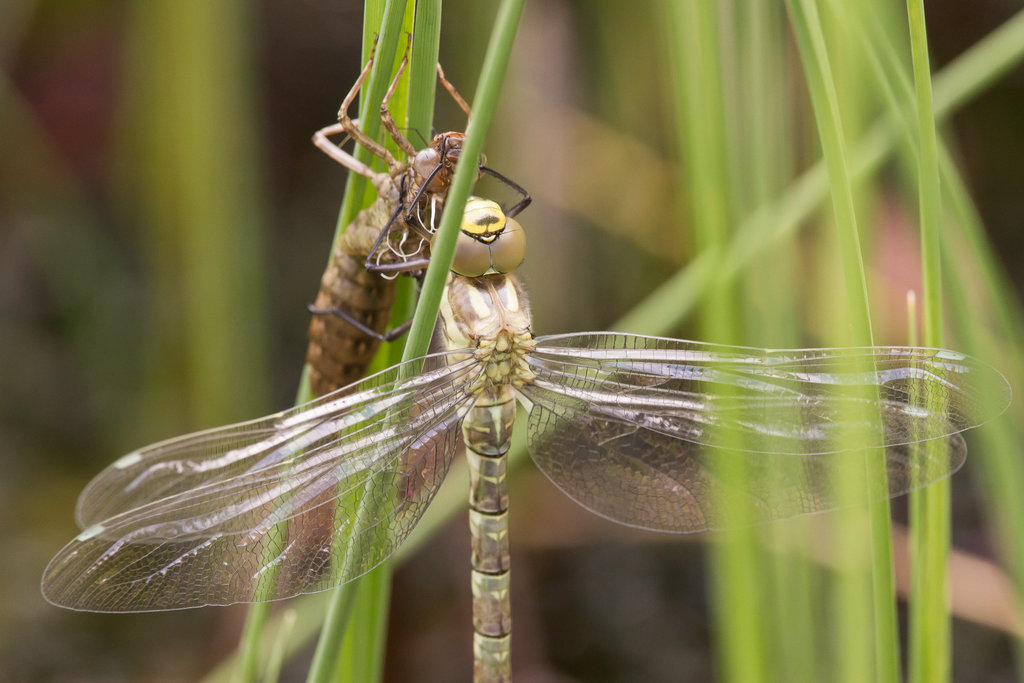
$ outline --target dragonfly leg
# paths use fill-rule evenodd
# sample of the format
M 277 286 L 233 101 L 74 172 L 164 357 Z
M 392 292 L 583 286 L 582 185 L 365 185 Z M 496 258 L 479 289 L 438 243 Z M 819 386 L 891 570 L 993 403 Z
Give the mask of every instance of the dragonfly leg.
M 423 257 L 424 258 L 413 259 L 403 262 L 387 264 L 379 264 L 373 263 L 366 265 L 367 271 L 385 276 L 405 273 L 417 277 L 426 269 L 429 264 L 429 258 Z
M 365 325 L 351 314 L 344 310 L 338 307 L 319 308 L 311 304 L 307 307 L 309 312 L 315 315 L 333 315 L 341 319 L 355 327 L 364 334 L 379 341 L 390 342 L 400 337 L 408 331 L 412 323 L 412 319 L 410 319 L 392 329 L 382 333 L 376 331 Z
M 518 192 L 522 195 L 520 201 L 504 213 L 510 218 L 515 216 L 530 205 L 532 198 L 528 192 L 522 186 L 500 173 L 482 164 L 479 167 L 480 172 L 490 175 Z
M 384 240 L 390 232 L 391 228 L 398 216 L 402 211 L 403 207 L 400 203 L 391 214 L 386 224 L 380 231 L 372 246 L 367 253 L 364 267 L 369 271 L 371 267 L 377 265 L 374 259 Z M 404 194 L 404 179 L 403 177 L 402 188 L 400 196 Z
M 440 63 L 437 63 L 437 69 L 438 77 L 442 85 L 445 89 L 452 97 L 468 118 L 471 118 L 471 110 L 468 104 L 459 93 L 453 84 L 446 79 L 445 75 Z
M 392 212 L 386 224 L 380 231 L 372 246 L 367 253 L 363 267 L 369 272 L 385 275 L 389 274 L 396 275 L 402 273 L 408 274 L 423 270 L 429 262 L 426 258 L 412 260 L 411 256 L 415 256 L 415 252 L 408 255 L 410 259 L 403 256 L 401 262 L 386 264 L 380 264 L 378 253 L 384 241 L 390 233 L 393 225 L 402 213 L 404 208 L 400 203 Z M 411 213 L 405 222 L 420 238 L 428 243 L 432 235 L 414 220 Z M 402 187 L 400 195 L 404 195 L 404 177 Z
M 491 176 L 510 187 L 521 195 L 521 200 L 504 213 L 508 217 L 514 217 L 531 204 L 532 198 L 526 189 L 506 176 L 481 163 L 479 167 L 479 172 Z M 435 177 L 443 169 L 443 162 L 439 162 L 420 185 L 419 189 L 408 204 L 408 211 L 405 217 L 406 223 L 412 226 L 414 222 L 413 209 L 418 205 L 421 198 Z M 440 158 L 444 158 L 443 150 Z
M 342 130 L 359 144 L 386 163 L 393 176 L 403 170 L 402 164 L 398 162 L 387 148 L 363 132 L 356 121 L 350 118 L 348 112 L 355 98 L 371 71 L 374 60 L 376 45 L 376 38 L 370 57 L 356 81 L 344 99 L 339 109 L 337 118 Z
M 440 160 L 421 183 L 417 191 L 411 200 L 407 204 L 407 212 L 404 217 L 405 223 L 411 228 L 415 230 L 419 228 L 414 213 L 427 189 L 438 174 L 444 167 L 444 155 L 445 150 L 441 149 Z M 429 231 L 432 236 L 433 230 L 437 227 L 432 225 Z
M 408 36 L 405 53 L 396 73 L 381 103 L 380 112 L 382 124 L 396 145 L 411 158 L 416 156 L 416 149 L 404 134 L 400 131 L 391 114 L 389 107 L 389 102 L 395 91 L 404 72 L 408 65 L 411 40 L 411 35 Z
M 329 136 L 349 133 L 342 124 L 338 123 L 318 130 L 313 137 L 314 144 L 335 161 L 351 171 L 370 179 L 379 195 L 391 184 L 391 177 L 385 173 L 379 173 L 354 157 L 332 141 Z

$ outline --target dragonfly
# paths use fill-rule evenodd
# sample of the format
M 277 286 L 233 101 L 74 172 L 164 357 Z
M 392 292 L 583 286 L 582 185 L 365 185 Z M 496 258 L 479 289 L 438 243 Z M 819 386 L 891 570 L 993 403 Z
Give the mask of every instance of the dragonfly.
M 152 611 L 279 599 L 326 589 L 358 578 L 388 558 L 410 533 L 439 488 L 457 453 L 460 431 L 471 475 L 469 503 L 475 682 L 511 681 L 511 633 L 507 458 L 519 402 L 525 408 L 528 449 L 536 465 L 569 497 L 596 514 L 632 527 L 687 534 L 736 525 L 731 505 L 741 502 L 749 525 L 850 505 L 839 480 L 879 462 L 882 488 L 865 486 L 863 502 L 898 495 L 951 475 L 967 456 L 962 432 L 994 418 L 1009 405 L 1009 386 L 998 370 L 953 350 L 887 347 L 768 350 L 610 332 L 534 336 L 527 295 L 513 271 L 521 260 L 526 237 L 521 225 L 490 200 L 472 198 L 466 205 L 455 259 L 443 294 L 437 331 L 443 350 L 399 365 L 305 404 L 267 417 L 163 441 L 122 456 L 87 485 L 79 499 L 75 515 L 83 531 L 57 554 L 45 571 L 41 588 L 49 602 L 74 609 L 107 612 Z
M 375 46 L 361 73 L 340 106 L 337 123 L 318 130 L 313 137 L 314 144 L 342 166 L 371 180 L 378 198 L 354 218 L 332 250 L 331 258 L 322 276 L 319 291 L 309 310 L 314 314 L 310 324 L 307 357 L 311 391 L 319 396 L 361 379 L 382 341 L 394 341 L 408 330 L 408 322 L 387 331 L 395 296 L 394 278 L 401 274 L 421 278 L 429 261 L 431 244 L 463 144 L 464 133 L 453 131 L 436 134 L 425 148 L 418 150 L 396 125 L 388 105 L 408 64 L 409 45 L 407 41 L 405 54 L 386 92 L 380 108 L 382 126 L 407 159 L 400 162 L 389 149 L 365 133 L 348 112 L 373 67 Z M 330 137 L 343 133 L 384 162 L 388 172 L 377 172 L 347 152 Z M 489 175 L 515 190 L 521 197 L 506 213 L 513 217 L 529 205 L 532 199 L 524 188 L 480 161 L 478 176 Z M 438 80 L 470 119 L 471 108 L 445 76 L 440 64 L 436 65 Z

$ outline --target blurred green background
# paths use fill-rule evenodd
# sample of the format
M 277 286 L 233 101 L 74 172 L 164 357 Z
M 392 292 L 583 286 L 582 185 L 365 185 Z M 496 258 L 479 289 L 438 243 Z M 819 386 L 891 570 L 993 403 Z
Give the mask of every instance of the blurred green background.
M 327 256 L 346 173 L 310 144 L 311 132 L 329 123 L 359 70 L 362 5 L 356 2 L 54 1 L 5 0 L 0 11 L 0 516 L 5 554 L 0 569 L 0 681 L 196 681 L 235 648 L 244 608 L 123 616 L 77 614 L 48 606 L 38 594 L 38 579 L 52 554 L 74 535 L 73 502 L 86 480 L 123 452 L 181 432 L 247 418 L 291 405 L 304 357 L 307 312 Z M 690 225 L 704 167 L 694 164 L 679 126 L 666 4 L 549 0 L 528 4 L 486 151 L 489 164 L 530 189 L 535 202 L 520 218 L 531 239 L 523 274 L 532 296 L 538 333 L 606 329 L 693 258 L 696 248 Z M 660 537 L 617 527 L 575 507 L 528 465 L 513 482 L 515 669 L 519 681 L 710 681 L 715 670 L 702 538 Z M 759 164 L 731 201 L 736 226 L 820 158 L 814 121 L 783 5 L 719 4 L 721 64 L 728 72 L 723 95 L 727 165 L 736 176 Z M 1000 329 L 991 319 L 1018 319 L 1024 212 L 1024 69 L 1016 66 L 990 83 L 941 127 L 1009 280 L 994 301 L 980 283 L 1003 274 L 952 247 L 968 266 L 945 274 L 968 301 L 951 315 L 951 346 L 982 354 L 1021 385 L 1010 362 L 954 329 Z M 954 481 L 954 543 L 963 552 L 954 568 L 954 681 L 1017 680 L 1012 634 L 1022 630 L 1012 599 L 1014 518 L 989 497 L 993 476 L 1012 489 L 1016 479 L 975 465 L 992 442 L 969 441 L 976 457 Z M 461 514 L 396 573 L 386 664 L 386 680 L 467 681 L 471 657 L 466 522 Z M 837 278 L 826 211 L 780 246 L 763 247 L 741 267 L 745 345 L 827 345 Z M 859 201 L 876 343 L 906 344 L 905 291 L 919 286 L 915 190 L 896 161 L 861 183 Z M 933 71 L 937 72 L 1014 16 L 1016 2 L 926 2 Z M 826 16 L 851 146 L 887 107 L 853 30 Z M 444 5 L 440 58 L 450 79 L 471 99 L 494 13 L 490 3 L 451 0 Z M 900 46 L 906 42 L 902 5 L 878 2 L 878 19 Z M 832 581 L 826 554 L 812 544 L 808 596 Z M 458 109 L 440 92 L 434 126 L 459 131 L 466 125 Z M 685 339 L 699 335 L 681 301 L 672 331 Z M 308 648 L 285 671 L 283 680 L 303 680 Z M 991 336 L 1012 358 L 1018 340 Z

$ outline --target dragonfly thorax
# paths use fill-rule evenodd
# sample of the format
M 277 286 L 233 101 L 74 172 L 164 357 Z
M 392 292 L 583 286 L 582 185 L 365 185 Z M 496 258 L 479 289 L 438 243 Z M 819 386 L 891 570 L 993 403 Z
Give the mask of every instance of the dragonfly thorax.
M 487 382 L 493 385 L 507 385 L 520 386 L 533 380 L 534 375 L 524 360 L 525 356 L 534 349 L 533 335 L 514 335 L 508 330 L 503 330 L 494 338 L 480 339 L 475 354 L 478 359 L 484 362 L 483 374 Z
M 442 302 L 440 330 L 448 350 L 472 349 L 474 356 L 484 364 L 480 382 L 489 386 L 502 385 L 520 386 L 533 380 L 533 374 L 525 362 L 525 356 L 534 349 L 534 345 L 528 301 L 518 280 L 513 275 L 492 275 L 470 278 L 451 273 Z

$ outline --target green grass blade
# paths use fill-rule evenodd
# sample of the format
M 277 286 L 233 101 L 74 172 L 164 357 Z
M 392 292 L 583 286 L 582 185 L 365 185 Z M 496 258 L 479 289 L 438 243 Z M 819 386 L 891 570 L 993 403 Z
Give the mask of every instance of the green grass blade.
M 742 191 L 735 174 L 730 173 L 729 150 L 733 148 L 730 137 L 736 138 L 736 125 L 729 126 L 724 94 L 728 68 L 719 48 L 719 32 L 725 28 L 719 22 L 717 3 L 706 0 L 699 2 L 669 3 L 665 6 L 679 122 L 679 137 L 687 182 L 681 191 L 690 198 L 696 251 L 719 251 L 729 243 L 734 203 Z M 763 588 L 755 533 L 744 520 L 751 512 L 743 505 L 723 506 L 721 514 L 733 516 L 734 531 L 716 534 L 709 559 L 709 583 L 714 597 L 713 614 L 719 636 L 715 639 L 716 659 L 723 681 L 767 681 L 764 641 Z M 740 342 L 738 293 L 727 283 L 717 283 L 701 303 L 700 326 L 703 338 L 724 343 Z M 748 473 L 738 468 L 723 468 L 716 476 L 726 477 L 738 488 L 745 488 Z M 742 447 L 722 433 L 716 437 L 716 448 Z
M 403 356 L 407 360 L 422 355 L 427 351 L 440 296 L 454 250 L 454 241 L 462 213 L 461 209 L 469 195 L 488 126 L 493 115 L 522 7 L 522 2 L 506 2 L 499 11 L 492 41 L 485 60 L 474 106 L 475 115 L 469 126 L 462 153 L 434 244 L 432 259 L 424 281 L 424 287 Z M 365 637 L 365 642 L 359 647 L 345 648 L 353 655 L 345 659 L 340 680 L 364 681 L 377 679 L 381 671 L 380 658 L 383 652 L 382 614 L 386 600 L 389 570 L 382 565 L 359 584 L 369 584 L 371 592 L 356 599 L 356 604 L 365 604 L 365 619 L 376 620 L 377 628 L 371 625 L 353 629 L 354 637 Z M 345 632 L 343 624 L 351 605 L 350 585 L 343 588 L 331 609 L 310 675 L 309 681 L 327 681 L 330 669 L 331 653 L 340 651 L 336 637 Z M 446 242 L 446 229 L 451 239 Z
M 333 657 L 334 671 L 331 681 L 377 681 L 382 677 L 386 629 L 390 597 L 392 569 L 387 561 L 356 581 L 335 591 L 314 660 L 323 652 L 324 671 Z M 389 84 L 406 54 L 404 36 L 412 34 L 416 3 L 385 4 L 381 35 L 401 16 L 398 47 L 386 80 Z M 389 108 L 398 127 L 409 126 L 408 111 L 413 72 L 411 68 L 405 71 L 389 101 Z M 403 277 L 398 286 L 391 318 L 403 321 L 415 298 L 415 284 Z M 404 341 L 384 344 L 369 367 L 368 373 L 380 371 L 391 365 L 403 350 Z M 362 528 L 376 517 L 374 506 L 360 505 L 354 528 Z M 428 79 L 426 84 L 418 84 L 420 92 L 427 89 L 435 83 L 432 75 L 419 73 L 417 77 Z M 384 142 L 396 157 L 403 153 L 387 135 Z M 376 100 L 367 99 L 361 106 L 372 107 L 379 114 Z M 340 647 L 331 647 L 339 634 L 344 638 Z M 417 37 L 421 52 L 429 38 Z M 347 565 L 351 558 L 345 557 L 342 567 Z M 364 33 L 370 24 L 364 22 Z
M 441 0 L 417 0 L 416 5 L 414 31 L 415 38 L 412 49 L 410 68 L 408 113 L 406 119 L 410 132 L 417 131 L 428 141 L 432 127 L 436 90 L 436 68 L 439 52 L 441 21 Z
M 909 636 L 909 668 L 911 681 L 949 681 L 951 670 L 950 633 L 951 629 L 947 601 L 947 568 L 950 549 L 950 483 L 944 480 L 911 494 L 912 572 Z M 943 314 L 941 290 L 940 254 L 941 204 L 938 157 L 932 99 L 931 79 L 923 1 L 907 0 L 915 88 L 918 131 L 918 184 L 924 303 L 923 310 L 923 341 L 926 346 L 939 347 L 943 345 Z M 921 448 L 944 448 L 946 444 L 924 444 Z
M 391 562 L 385 562 L 359 580 L 352 607 L 351 619 L 346 631 L 342 647 L 334 654 L 335 670 L 329 680 L 339 683 L 359 683 L 381 680 L 383 675 L 383 661 L 386 644 L 386 630 L 391 588 Z
M 872 336 L 866 283 L 852 188 L 849 158 L 842 125 L 836 88 L 832 80 L 830 63 L 815 4 L 810 0 L 787 0 L 793 27 L 799 45 L 830 185 L 830 193 L 835 221 L 839 235 L 846 295 L 853 306 L 850 321 L 852 339 L 855 344 L 868 346 L 872 344 Z
M 441 19 L 441 0 L 417 0 L 415 7 L 412 53 L 410 58 L 408 112 L 405 118 L 407 129 L 415 146 L 419 138 L 429 141 L 433 123 L 435 96 L 437 88 L 436 69 L 439 50 Z M 414 314 L 418 293 L 418 285 L 410 278 L 398 278 L 397 291 L 392 314 L 392 327 L 402 324 Z M 405 339 L 384 345 L 387 347 L 386 362 L 382 362 L 378 369 L 384 369 L 399 362 L 404 352 Z
M 330 680 L 351 680 L 352 675 L 361 675 L 364 682 L 379 679 L 365 677 L 368 671 L 380 670 L 378 652 L 384 648 L 361 648 L 350 657 L 341 657 L 346 650 L 343 644 L 354 632 L 382 638 L 381 628 L 372 626 L 385 621 L 390 580 L 390 570 L 386 563 L 360 579 L 338 587 L 332 594 L 328 610 L 307 678 L 311 683 L 325 683 Z M 380 132 L 380 105 L 395 70 L 395 60 L 401 58 L 397 51 L 402 33 L 412 7 L 403 0 L 388 0 L 382 5 L 368 2 L 364 9 L 364 51 L 373 44 L 373 34 L 377 35 L 374 65 L 360 97 L 360 126 L 370 137 L 377 138 Z M 349 173 L 335 240 L 367 200 L 358 198 L 369 188 L 362 175 Z M 392 100 L 399 125 L 404 122 L 400 107 L 408 88 L 406 81 Z M 359 504 L 357 518 L 373 513 L 365 506 Z M 366 150 L 357 149 L 355 156 L 364 155 L 367 163 L 371 157 Z M 353 613 L 357 604 L 361 606 L 356 619 Z M 380 15 L 379 33 L 373 29 Z M 347 558 L 338 558 L 342 566 L 347 565 Z M 386 350 L 377 355 L 387 358 Z
M 766 204 L 782 192 L 793 171 L 789 156 L 793 141 L 787 133 L 794 108 L 785 86 L 789 78 L 784 6 L 757 0 L 747 0 L 736 5 L 741 14 L 736 42 L 743 71 L 734 108 L 740 113 L 739 132 L 742 161 L 734 165 L 738 173 L 746 173 L 744 212 Z M 808 681 L 820 679 L 820 618 L 814 609 L 819 602 L 816 581 L 821 573 L 804 552 L 791 550 L 812 544 L 811 525 L 805 520 L 790 520 L 785 523 L 767 525 L 756 530 L 761 543 L 756 563 L 761 575 L 766 666 L 769 680 Z M 801 345 L 801 269 L 796 239 L 781 239 L 750 262 L 744 273 L 741 301 L 744 312 L 745 343 L 776 348 L 793 348 Z M 775 469 L 781 477 L 798 475 L 784 469 L 788 463 L 780 461 Z
M 280 626 L 275 632 L 275 637 L 269 655 L 264 675 L 262 679 L 264 683 L 278 683 L 285 658 L 288 641 L 292 634 L 296 621 L 296 610 L 288 608 L 284 611 L 281 618 Z
M 865 612 L 865 587 L 861 573 L 864 548 L 860 547 L 859 519 L 853 510 L 836 516 L 847 542 L 842 549 L 844 578 L 837 586 L 837 632 L 834 637 L 844 644 L 838 656 L 836 680 L 863 681 L 875 676 L 880 680 L 897 680 L 899 668 L 888 500 L 870 504 L 871 611 Z M 810 0 L 786 0 L 805 72 L 828 174 L 845 286 L 845 300 L 853 345 L 867 346 L 873 343 L 866 284 L 851 181 L 850 168 L 835 86 L 815 4 Z M 865 498 L 865 485 L 877 490 L 884 486 L 884 455 L 875 454 L 870 460 L 869 480 L 862 485 L 851 477 L 842 480 L 839 494 L 852 501 Z

